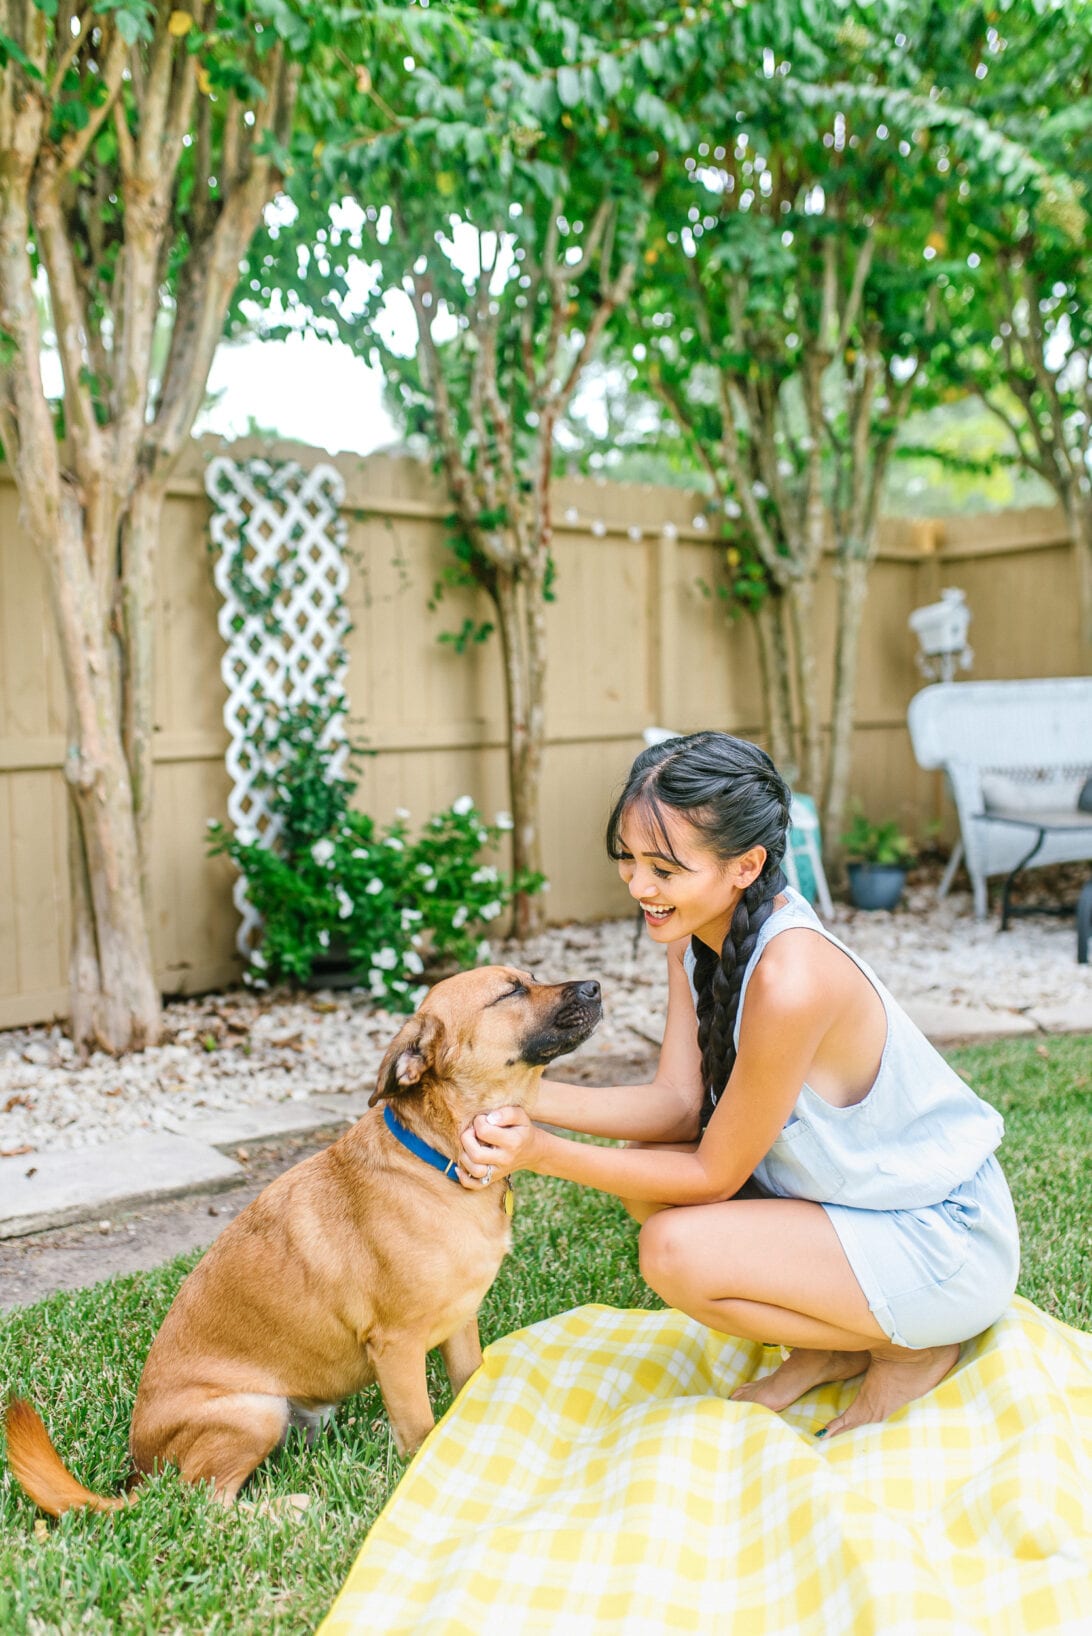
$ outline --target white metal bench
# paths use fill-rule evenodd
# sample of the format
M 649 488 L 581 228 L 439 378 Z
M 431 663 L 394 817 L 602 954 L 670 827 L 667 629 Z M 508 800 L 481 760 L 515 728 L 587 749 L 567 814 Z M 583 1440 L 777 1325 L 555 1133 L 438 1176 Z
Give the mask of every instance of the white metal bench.
M 1079 793 L 1092 775 L 1092 677 L 940 683 L 923 689 L 909 702 L 908 725 L 916 759 L 923 768 L 943 770 L 959 816 L 960 836 L 940 884 L 939 895 L 945 895 L 962 858 L 972 883 L 976 916 L 987 915 L 987 879 L 1007 874 L 1005 904 L 1013 875 L 1023 868 L 1092 858 L 1092 813 L 1078 810 Z

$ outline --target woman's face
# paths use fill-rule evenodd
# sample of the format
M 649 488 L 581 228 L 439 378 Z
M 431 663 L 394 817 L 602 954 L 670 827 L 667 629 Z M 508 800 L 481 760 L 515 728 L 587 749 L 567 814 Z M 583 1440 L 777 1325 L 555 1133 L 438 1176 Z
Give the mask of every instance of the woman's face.
M 664 809 L 662 827 L 650 823 L 648 813 L 636 806 L 624 815 L 618 837 L 624 853 L 618 860 L 619 874 L 643 912 L 646 928 L 655 942 L 666 944 L 694 934 L 709 947 L 720 951 L 742 892 L 759 875 L 767 855 L 760 845 L 727 861 L 717 857 L 704 842 L 698 831 L 680 815 Z

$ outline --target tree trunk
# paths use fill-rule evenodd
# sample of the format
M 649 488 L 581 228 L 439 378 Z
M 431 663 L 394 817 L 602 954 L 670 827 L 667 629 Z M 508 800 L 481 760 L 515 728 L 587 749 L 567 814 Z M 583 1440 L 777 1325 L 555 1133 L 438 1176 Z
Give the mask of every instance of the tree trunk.
M 788 594 L 799 717 L 799 763 L 803 791 L 818 801 L 822 780 L 822 754 L 820 721 L 818 705 L 818 685 L 813 633 L 814 581 L 808 573 L 792 580 Z
M 78 831 L 70 846 L 75 924 L 70 970 L 73 1038 L 82 1049 L 92 1044 L 116 1053 L 155 1043 L 160 1028 L 160 998 L 153 978 L 151 953 L 140 888 L 140 863 L 129 772 L 123 752 L 111 639 L 90 572 L 82 509 L 72 495 L 63 496 L 55 541 L 43 542 L 71 704 L 65 771 Z
M 752 614 L 762 675 L 766 730 L 770 755 L 789 783 L 795 783 L 799 771 L 794 754 L 790 658 L 785 623 L 786 607 L 783 593 L 772 589 Z
M 1067 507 L 1068 523 L 1073 546 L 1078 592 L 1079 639 L 1085 650 L 1092 650 L 1092 504 L 1087 495 L 1077 492 L 1072 494 Z
M 540 596 L 523 576 L 529 572 L 524 565 L 513 569 L 497 569 L 495 599 L 504 663 L 509 731 L 508 756 L 513 825 L 512 836 L 512 862 L 514 871 L 541 872 L 540 791 L 545 734 L 544 692 L 545 674 L 545 618 Z M 541 894 L 517 893 L 512 906 L 512 935 L 521 941 L 537 934 L 545 924 L 545 908 Z
M 132 784 L 132 803 L 140 867 L 141 896 L 150 925 L 151 901 L 149 857 L 153 774 L 155 585 L 164 494 L 163 482 L 145 478 L 135 488 L 122 529 L 119 592 L 122 645 L 121 695 L 123 744 Z
M 850 546 L 842 555 L 839 563 L 835 657 L 830 743 L 822 812 L 822 823 L 825 840 L 824 853 L 836 860 L 840 851 L 840 836 L 844 826 L 852 762 L 856 686 L 859 660 L 860 633 L 867 589 L 871 553 L 863 546 Z

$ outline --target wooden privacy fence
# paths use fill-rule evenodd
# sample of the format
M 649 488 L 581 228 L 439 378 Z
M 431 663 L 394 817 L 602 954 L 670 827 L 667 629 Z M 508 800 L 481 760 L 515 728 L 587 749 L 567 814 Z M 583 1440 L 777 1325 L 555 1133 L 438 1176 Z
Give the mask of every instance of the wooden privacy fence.
M 557 598 L 548 608 L 549 667 L 543 821 L 552 921 L 624 914 L 628 903 L 601 845 L 605 817 L 646 725 L 718 727 L 757 737 L 763 723 L 757 653 L 747 619 L 728 624 L 721 603 L 701 589 L 718 579 L 720 552 L 701 523 L 701 501 L 679 490 L 574 479 L 559 484 L 556 502 Z M 354 732 L 374 753 L 363 764 L 358 801 L 381 821 L 406 806 L 418 822 L 462 793 L 472 793 L 486 815 L 507 807 L 503 686 L 496 637 L 462 655 L 438 637 L 490 612 L 476 592 L 452 591 L 429 607 L 444 564 L 446 501 L 424 467 L 406 458 L 340 456 L 351 562 L 349 686 Z M 917 830 L 942 810 L 937 779 L 915 767 L 904 722 L 907 702 L 922 683 L 906 618 L 950 583 L 964 588 L 971 611 L 975 677 L 1077 674 L 1081 671 L 1074 566 L 1059 512 L 1044 510 L 885 526 L 865 617 L 852 787 L 868 812 Z M 237 979 L 230 864 L 205 856 L 206 820 L 224 816 L 227 787 L 216 595 L 208 552 L 203 466 L 221 444 L 194 444 L 172 487 L 165 515 L 158 572 L 153 944 L 160 984 L 167 993 L 193 993 Z M 68 893 L 64 686 L 45 574 L 18 522 L 16 491 L 0 470 L 0 1028 L 63 1015 L 67 1005 Z M 817 594 L 822 699 L 829 699 L 834 585 L 828 571 Z M 232 446 L 231 452 L 315 463 L 325 455 L 293 445 Z

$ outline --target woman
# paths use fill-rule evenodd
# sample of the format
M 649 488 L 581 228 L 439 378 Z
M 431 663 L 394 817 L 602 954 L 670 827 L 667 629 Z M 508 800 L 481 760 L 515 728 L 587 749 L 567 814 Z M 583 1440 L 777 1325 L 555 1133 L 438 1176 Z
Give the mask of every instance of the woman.
M 817 1436 L 884 1418 L 937 1385 L 958 1359 L 959 1345 L 996 1321 L 1014 1293 L 1019 1261 L 1017 1226 L 1009 1191 L 994 1155 L 1004 1123 L 950 1068 L 866 967 L 829 933 L 782 873 L 791 793 L 766 754 L 752 744 L 720 733 L 699 733 L 662 742 L 639 755 L 608 825 L 608 846 L 654 940 L 667 948 L 668 1015 L 659 1065 L 650 1085 L 592 1089 L 543 1080 L 535 1117 L 552 1126 L 629 1141 L 624 1149 L 576 1143 L 540 1128 L 515 1107 L 478 1116 L 463 1135 L 463 1185 L 479 1186 L 520 1168 L 564 1178 L 620 1196 L 641 1225 L 640 1266 L 646 1281 L 664 1300 L 717 1331 L 793 1349 L 772 1375 L 739 1388 L 733 1396 L 780 1410 L 820 1383 L 864 1375 L 853 1403 Z

